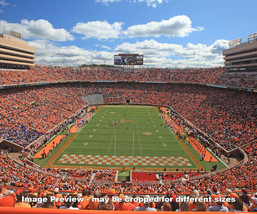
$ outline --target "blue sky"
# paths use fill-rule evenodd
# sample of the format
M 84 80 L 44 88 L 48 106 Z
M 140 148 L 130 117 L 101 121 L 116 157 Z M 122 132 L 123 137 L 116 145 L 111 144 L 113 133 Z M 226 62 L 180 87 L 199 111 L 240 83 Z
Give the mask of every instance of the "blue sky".
M 257 0 L 72 0 L 0 0 L 0 32 L 8 33 L 11 29 L 22 33 L 23 39 L 36 48 L 36 64 L 52 65 L 75 66 L 83 64 L 100 63 L 113 64 L 113 55 L 119 53 L 138 53 L 144 55 L 144 67 L 214 67 L 223 65 L 222 50 L 228 48 L 228 41 L 239 38 L 246 42 L 249 34 L 257 32 L 256 14 Z

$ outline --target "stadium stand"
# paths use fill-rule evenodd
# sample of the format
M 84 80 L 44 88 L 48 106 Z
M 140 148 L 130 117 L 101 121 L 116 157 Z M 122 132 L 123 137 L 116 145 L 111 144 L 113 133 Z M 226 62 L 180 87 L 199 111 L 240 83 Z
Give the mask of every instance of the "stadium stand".
M 146 172 L 132 172 L 132 180 L 137 181 L 156 181 L 157 179 L 157 178 L 155 174 L 156 173 Z
M 95 68 L 91 67 L 85 68 L 80 68 L 45 66 L 40 66 L 36 65 L 29 70 L 22 71 L 2 70 L 0 73 L 0 85 L 7 85 L 31 83 L 49 82 L 54 83 L 54 82 L 75 81 L 147 81 L 159 82 L 182 83 L 214 84 L 218 85 L 248 88 L 256 88 L 256 72 L 224 72 L 222 68 L 211 68 L 205 69 L 201 68 L 189 69 L 154 69 L 132 70 L 128 72 L 124 72 L 123 70 L 106 68 Z
M 1 119 L 0 123 L 4 130 L 2 130 L 2 137 L 25 147 L 29 144 L 33 142 L 43 134 L 50 130 L 83 107 L 79 94 L 78 88 L 46 87 L 45 88 L 41 88 L 25 90 L 18 90 L 16 89 L 8 91 L 1 91 Z
M 254 210 L 257 205 L 255 198 L 249 197 L 249 190 L 256 189 L 257 181 L 256 167 L 257 161 L 257 141 L 257 125 L 256 112 L 257 100 L 256 93 L 239 90 L 209 87 L 208 84 L 239 87 L 256 89 L 256 73 L 224 73 L 222 68 L 204 69 L 145 69 L 141 71 L 123 72 L 115 69 L 91 68 L 78 68 L 35 66 L 32 70 L 24 71 L 0 71 L 0 85 L 5 86 L 16 84 L 47 82 L 45 86 L 15 87 L 0 89 L 0 133 L 2 138 L 25 147 L 26 158 L 15 159 L 10 157 L 6 151 L 0 151 L 0 202 L 0 206 L 19 207 L 52 208 L 63 206 L 67 208 L 82 209 L 79 203 L 63 203 L 59 206 L 55 203 L 25 203 L 20 201 L 21 196 L 27 196 L 31 198 L 50 197 L 58 190 L 63 191 L 64 197 L 84 196 L 84 192 L 89 198 L 93 194 L 112 195 L 122 193 L 126 195 L 139 194 L 156 194 L 169 197 L 178 197 L 179 195 L 194 194 L 199 197 L 208 195 L 214 198 L 221 193 L 227 197 L 235 197 L 237 191 L 238 195 L 236 203 L 223 203 L 222 206 L 228 210 L 249 211 Z M 171 119 L 167 123 L 179 136 L 190 133 L 189 122 L 208 136 L 202 140 L 207 142 L 211 139 L 225 149 L 229 151 L 241 147 L 248 156 L 248 160 L 232 167 L 225 171 L 205 173 L 191 172 L 170 173 L 166 172 L 162 177 L 165 182 L 147 183 L 114 183 L 118 171 L 110 169 L 106 170 L 80 169 L 42 169 L 27 160 L 50 138 L 49 133 L 55 134 L 67 125 L 75 120 L 74 114 L 80 112 L 86 105 L 99 103 L 120 104 L 142 104 L 164 106 L 171 109 L 168 113 Z M 155 173 L 133 172 L 132 176 L 135 181 L 158 180 Z M 110 201 L 110 209 L 123 210 L 127 209 L 124 202 L 116 204 Z M 183 210 L 183 204 L 174 202 L 171 206 L 172 211 L 178 209 Z M 149 205 L 158 210 L 163 209 L 164 203 L 158 203 Z M 91 204 L 85 209 L 104 209 L 100 205 L 95 206 Z M 213 203 L 205 203 L 206 210 L 211 210 Z M 197 205 L 189 204 L 188 210 L 197 209 Z M 220 147 L 213 144 L 211 149 L 218 152 Z M 81 98 L 91 96 L 91 102 Z M 65 126 L 61 123 L 66 120 Z M 179 178 L 185 178 L 182 182 Z M 43 137 L 41 141 L 36 140 Z M 177 112 L 177 115 L 170 111 Z
M 123 83 L 96 83 L 90 83 L 79 85 L 68 85 L 45 87 L 17 90 L 1 91 L 1 119 L 2 137 L 19 144 L 25 146 L 31 143 L 40 136 L 45 133 L 82 108 L 85 104 L 81 100 L 82 95 L 95 93 L 102 94 L 105 103 L 114 103 L 125 104 L 129 101 L 130 104 L 168 105 L 185 117 L 197 127 L 208 135 L 226 149 L 230 150 L 251 142 L 257 137 L 256 128 L 256 108 L 257 103 L 256 94 L 235 90 L 227 90 L 198 85 L 174 84 L 145 84 L 133 83 L 129 84 Z M 19 132 L 23 133 L 17 137 Z
M 229 72 L 224 72 L 215 82 L 215 84 L 220 85 L 230 86 L 244 88 L 257 88 L 257 73 L 255 72 L 239 72 L 235 73 Z
M 9 207 L 18 206 L 19 201 L 13 203 L 8 196 L 17 197 L 18 200 L 20 194 L 33 195 L 33 197 L 37 197 L 41 196 L 46 197 L 53 194 L 56 188 L 66 190 L 72 190 L 73 194 L 77 194 L 85 188 L 107 194 L 114 193 L 118 194 L 121 190 L 121 185 L 107 185 L 91 184 L 88 182 L 74 182 L 74 178 L 70 179 L 56 178 L 46 174 L 37 172 L 31 168 L 21 163 L 14 163 L 12 159 L 10 159 L 5 151 L 1 151 L 0 157 L 1 163 L 1 183 L 8 184 L 11 191 L 9 191 L 5 188 L 1 188 L 0 206 L 5 206 Z M 256 179 L 254 168 L 256 164 L 256 142 L 255 144 L 247 146 L 245 150 L 249 152 L 249 161 L 244 166 L 237 167 L 222 173 L 218 173 L 208 177 L 195 180 L 162 185 L 158 184 L 146 185 L 142 183 L 141 185 L 132 185 L 128 186 L 123 189 L 123 194 L 128 194 L 143 193 L 148 194 L 152 193 L 156 194 L 169 195 L 171 190 L 178 197 L 182 193 L 206 192 L 214 197 L 222 192 L 224 195 L 234 193 L 235 189 L 242 191 L 241 195 L 238 194 L 243 203 L 246 207 L 245 209 L 250 210 L 255 208 L 255 201 L 249 197 L 249 193 L 245 188 L 249 189 L 251 184 L 248 180 L 251 179 Z M 73 170 L 53 169 L 45 171 L 45 173 L 53 173 L 60 174 L 63 172 L 73 176 L 79 175 L 82 176 L 90 176 L 93 170 Z M 22 207 L 41 207 L 48 208 L 39 203 L 34 203 L 36 202 L 19 205 Z M 223 205 L 231 209 L 225 202 Z M 249 171 L 252 172 L 251 178 L 249 176 Z M 50 207 L 54 208 L 57 204 L 54 204 Z M 78 205 L 74 203 L 74 207 L 78 207 Z M 156 203 L 156 208 L 160 208 Z M 105 174 L 104 170 L 101 174 Z M 81 193 L 77 196 L 81 197 Z M 207 203 L 208 206 L 212 205 Z M 15 187 L 14 189 L 10 187 Z
M 27 83 L 50 82 L 73 81 L 138 81 L 175 82 L 208 83 L 213 83 L 223 72 L 222 68 L 190 69 L 154 69 L 146 69 L 138 71 L 134 70 L 127 72 L 121 71 L 117 69 L 89 68 L 80 68 L 60 67 L 56 67 L 36 66 L 30 69 L 32 70 L 22 71 L 0 71 L 0 85 L 21 84 Z

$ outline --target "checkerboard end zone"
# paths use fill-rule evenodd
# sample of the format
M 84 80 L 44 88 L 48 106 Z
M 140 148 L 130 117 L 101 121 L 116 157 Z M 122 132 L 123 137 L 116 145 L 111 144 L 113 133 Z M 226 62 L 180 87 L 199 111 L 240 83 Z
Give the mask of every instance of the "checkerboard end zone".
M 63 154 L 58 163 L 62 164 L 73 165 L 87 165 L 108 166 L 122 166 L 124 162 L 125 166 L 143 166 L 147 167 L 148 166 L 165 167 L 169 166 L 188 167 L 192 166 L 188 159 L 185 157 L 163 156 L 118 156 L 96 155 L 79 155 Z

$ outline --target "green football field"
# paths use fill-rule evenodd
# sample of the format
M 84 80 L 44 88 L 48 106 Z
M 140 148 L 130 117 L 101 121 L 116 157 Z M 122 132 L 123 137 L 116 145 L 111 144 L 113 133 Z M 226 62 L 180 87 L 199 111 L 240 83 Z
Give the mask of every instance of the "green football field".
M 105 106 L 99 106 L 96 112 L 86 125 L 79 129 L 77 134 L 56 159 L 53 161 L 52 166 L 73 166 L 120 167 L 124 164 L 129 167 L 168 168 L 190 168 L 195 169 L 199 168 L 199 163 L 200 155 L 199 158 L 193 148 L 186 149 L 191 152 L 186 151 L 182 144 L 165 124 L 165 121 L 161 118 L 160 113 L 156 107 L 148 106 L 127 106 L 107 105 Z M 200 167 L 209 169 L 214 164 L 208 163 L 201 163 Z M 196 162 L 196 156 L 198 159 L 198 165 Z

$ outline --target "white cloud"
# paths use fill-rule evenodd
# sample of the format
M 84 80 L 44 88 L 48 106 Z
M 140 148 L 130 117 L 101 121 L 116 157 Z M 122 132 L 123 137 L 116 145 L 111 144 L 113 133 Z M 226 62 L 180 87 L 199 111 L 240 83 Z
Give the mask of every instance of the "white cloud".
M 134 25 L 130 26 L 126 31 L 122 31 L 122 27 L 123 23 L 121 22 L 115 22 L 112 24 L 106 21 L 98 21 L 79 22 L 73 27 L 72 32 L 84 35 L 83 39 L 95 38 L 98 39 L 109 39 L 113 38 L 114 39 L 123 37 L 147 37 L 151 36 L 156 37 L 164 36 L 173 37 L 183 37 L 188 36 L 191 32 L 195 31 L 199 31 L 203 30 L 203 27 L 199 27 L 195 28 L 192 27 L 192 22 L 189 17 L 184 15 L 180 15 L 171 18 L 167 20 L 163 20 L 159 22 L 155 21 L 150 22 L 145 24 Z
M 84 64 L 88 64 L 97 63 L 102 64 L 104 63 L 109 64 L 113 64 L 113 54 L 112 52 L 102 51 L 91 51 L 80 48 L 76 46 L 63 46 L 59 47 L 57 46 L 53 43 L 46 40 L 36 40 L 29 42 L 29 46 L 30 45 L 36 48 L 36 64 L 43 65 L 49 65 L 72 66 L 76 66 Z
M 146 40 L 142 42 L 130 43 L 124 43 L 119 45 L 115 48 L 115 52 L 128 53 L 138 53 L 144 55 L 144 64 L 148 66 L 161 67 L 208 67 L 223 66 L 223 61 L 222 50 L 228 48 L 228 40 L 219 40 L 215 41 L 212 45 L 208 46 L 204 44 L 193 44 L 189 43 L 185 46 L 179 45 L 178 44 L 160 43 L 152 39 L 153 40 Z
M 120 22 L 115 22 L 112 24 L 111 24 L 106 21 L 90 21 L 86 23 L 84 23 L 80 22 L 76 24 L 77 25 L 73 27 L 72 32 L 74 32 L 85 35 L 83 39 L 93 38 L 102 39 L 118 38 L 120 36 L 122 23 Z
M 228 41 L 226 40 L 218 40 L 216 41 L 211 45 L 212 53 L 218 53 L 223 52 L 221 51 L 228 48 Z
M 162 43 L 156 41 L 152 39 L 153 40 L 146 40 L 142 42 L 130 43 L 124 43 L 116 47 L 114 52 L 104 51 L 92 51 L 77 47 L 78 46 L 64 46 L 58 47 L 52 42 L 45 40 L 37 40 L 29 42 L 30 45 L 36 48 L 36 64 L 49 65 L 74 66 L 85 64 L 93 64 L 91 63 L 101 64 L 105 63 L 113 66 L 113 55 L 120 53 L 138 53 L 144 55 L 144 67 L 177 67 L 181 68 L 190 67 L 210 67 L 223 66 L 223 62 L 222 49 L 228 48 L 227 41 L 225 40 L 218 40 L 209 46 L 204 44 L 195 44 L 189 43 L 185 46 L 176 44 Z
M 10 4 L 4 0 L 0 0 L 0 6 L 4 7 Z M 4 11 L 4 10 L 0 8 L 0 13 L 3 13 Z
M 118 45 L 115 49 L 116 52 L 129 53 L 138 53 L 143 54 L 147 56 L 158 56 L 162 57 L 169 56 L 170 54 L 170 52 L 174 52 L 176 50 L 181 49 L 184 47 L 183 46 L 175 44 L 161 43 L 159 43 L 152 39 L 153 40 L 146 40 L 142 42 L 130 43 L 126 42 L 121 44 L 122 45 Z
M 133 0 L 136 2 L 137 1 L 141 3 L 141 2 L 145 2 L 146 3 L 148 7 L 152 7 L 155 8 L 159 5 L 157 4 L 161 4 L 165 1 L 163 0 Z
M 140 3 L 145 2 L 148 7 L 151 7 L 156 8 L 158 5 L 164 3 L 162 2 L 166 2 L 169 0 L 127 0 L 127 1 L 135 3 L 139 2 Z M 109 6 L 110 3 L 116 3 L 122 1 L 120 0 L 95 0 L 96 3 L 102 3 L 106 5 L 107 6 Z
M 95 0 L 95 2 L 96 2 L 99 3 L 97 2 L 104 3 L 112 3 L 122 1 L 120 0 Z
M 203 30 L 203 28 L 202 27 L 194 28 L 192 26 L 192 22 L 189 17 L 188 17 L 184 15 L 181 15 L 170 18 L 169 20 L 163 20 L 159 22 L 153 21 L 146 24 L 134 25 L 129 27 L 125 33 L 127 35 L 131 37 L 139 37 L 139 36 L 143 37 L 152 36 L 156 37 L 163 36 L 184 37 L 189 35 L 192 31 L 196 31 Z
M 96 45 L 94 46 L 99 47 L 110 50 L 111 48 L 109 46 L 96 44 Z
M 107 46 L 103 45 L 102 48 L 110 50 L 111 48 Z
M 122 0 L 95 0 L 96 3 L 102 3 L 106 5 L 107 6 L 109 6 L 109 2 L 110 3 L 120 2 Z
M 8 3 L 4 0 L 0 0 L 0 5 L 2 6 L 6 6 L 10 4 Z
M 62 28 L 60 29 L 53 28 L 52 24 L 46 20 L 42 19 L 36 20 L 30 20 L 24 19 L 20 21 L 22 22 L 20 23 L 8 23 L 7 21 L 1 20 L 0 21 L 0 25 L 5 27 L 4 28 L 7 33 L 8 31 L 13 30 L 17 31 L 21 33 L 23 38 L 28 39 L 34 38 L 47 39 L 55 41 L 63 41 L 72 40 L 74 39 L 72 35 L 69 32 Z M 0 29 L 2 32 L 3 30 L 4 29 Z

